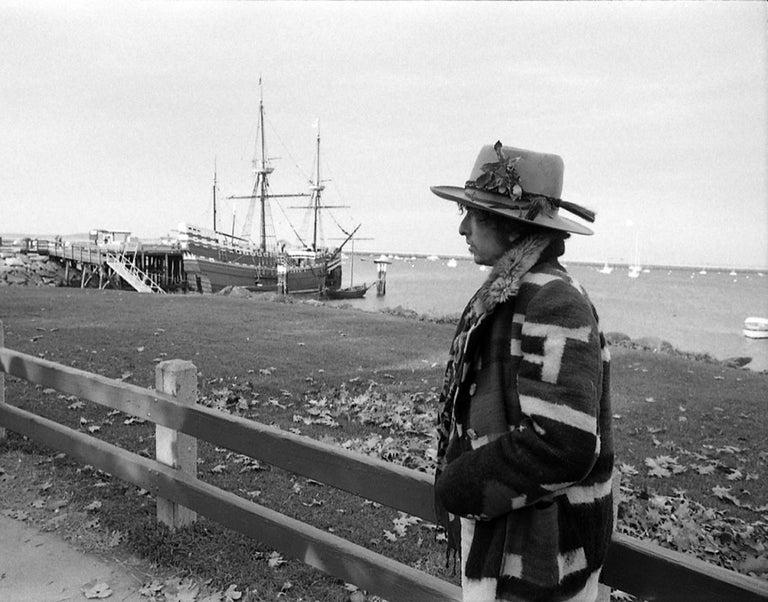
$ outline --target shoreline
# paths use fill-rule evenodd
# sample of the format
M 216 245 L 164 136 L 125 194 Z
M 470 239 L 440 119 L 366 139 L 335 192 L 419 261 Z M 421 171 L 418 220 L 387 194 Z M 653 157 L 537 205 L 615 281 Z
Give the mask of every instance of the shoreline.
M 610 346 L 663 354 L 684 359 L 746 370 L 760 374 L 768 374 L 768 369 L 760 369 L 750 368 L 753 358 L 746 356 L 736 356 L 720 359 L 707 352 L 681 350 L 665 340 L 654 336 L 631 337 L 621 331 L 611 331 L 603 333 Z M 330 303 L 322 299 L 309 299 L 297 297 L 282 297 L 273 293 L 255 293 L 241 287 L 233 287 L 229 290 L 225 289 L 213 295 L 247 298 L 256 298 L 281 303 L 298 303 L 335 308 L 341 310 L 350 310 L 368 313 L 380 313 L 429 323 L 457 325 L 460 315 L 431 316 L 399 305 L 393 308 L 387 307 L 375 310 L 356 307 L 348 303 Z
M 65 280 L 65 271 L 55 262 L 50 262 L 47 256 L 34 253 L 8 253 L 2 252 L 0 258 L 0 287 L 47 286 L 73 288 L 66 286 L 73 281 L 71 273 L 68 284 Z M 746 369 L 758 373 L 768 373 L 768 368 L 761 365 L 751 367 L 754 357 L 739 355 L 717 358 L 710 351 L 684 350 L 661 338 L 651 335 L 646 335 L 631 337 L 620 330 L 613 330 L 605 333 L 611 345 L 662 353 L 704 362 Z M 325 305 L 331 307 L 354 309 L 371 313 L 381 313 L 440 324 L 457 324 L 460 314 L 437 315 L 424 314 L 400 305 L 371 310 L 348 303 L 299 296 L 284 298 L 283 302 L 299 302 Z M 277 294 L 249 291 L 242 287 L 227 287 L 214 295 L 223 296 L 250 297 L 270 295 L 278 298 Z M 757 269 L 741 269 L 741 272 L 763 273 Z M 582 266 L 597 265 L 585 262 L 570 262 Z M 668 269 L 687 269 L 679 266 Z

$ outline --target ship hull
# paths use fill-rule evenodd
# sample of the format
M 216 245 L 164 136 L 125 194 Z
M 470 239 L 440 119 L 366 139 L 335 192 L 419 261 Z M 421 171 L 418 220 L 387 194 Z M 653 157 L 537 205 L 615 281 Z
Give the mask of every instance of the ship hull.
M 184 256 L 184 268 L 187 275 L 187 281 L 190 288 L 199 292 L 216 292 L 228 286 L 240 286 L 255 291 L 270 291 L 274 292 L 278 290 L 277 267 L 257 266 L 233 262 L 223 262 L 208 258 Z M 322 264 L 288 269 L 285 275 L 285 292 L 292 294 L 316 294 L 327 285 L 328 277 L 325 268 Z
M 187 277 L 187 281 L 190 288 L 199 292 L 216 292 L 228 286 L 238 286 L 256 290 L 275 291 L 277 287 L 277 279 L 264 277 L 256 267 L 243 264 L 221 262 L 207 258 L 184 256 L 184 267 Z
M 188 287 L 199 292 L 216 292 L 228 286 L 243 286 L 251 290 L 278 291 L 294 294 L 316 294 L 325 288 L 338 288 L 341 281 L 341 259 L 337 253 L 316 252 L 280 253 L 262 250 L 249 241 L 191 225 L 180 224 L 179 235 Z

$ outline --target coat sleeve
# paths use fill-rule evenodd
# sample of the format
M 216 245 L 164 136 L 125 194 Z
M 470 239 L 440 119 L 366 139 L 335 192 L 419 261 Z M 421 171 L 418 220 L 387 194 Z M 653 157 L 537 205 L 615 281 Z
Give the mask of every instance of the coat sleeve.
M 436 494 L 450 513 L 482 519 L 491 519 L 511 511 L 549 498 L 587 476 L 599 455 L 598 415 L 602 385 L 602 362 L 600 337 L 593 309 L 587 298 L 570 284 L 559 279 L 541 287 L 528 303 L 520 341 L 521 360 L 516 384 L 522 418 L 518 427 L 476 449 L 466 452 L 447 465 L 436 485 Z

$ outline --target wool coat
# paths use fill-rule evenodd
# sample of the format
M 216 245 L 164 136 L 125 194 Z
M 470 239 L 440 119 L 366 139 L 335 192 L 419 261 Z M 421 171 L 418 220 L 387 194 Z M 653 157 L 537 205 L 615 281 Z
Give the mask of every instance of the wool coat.
M 435 485 L 436 510 L 448 518 L 449 544 L 456 543 L 460 523 L 462 586 L 465 600 L 591 600 L 596 596 L 598 579 L 613 529 L 612 484 L 613 452 L 609 387 L 609 352 L 598 324 L 598 317 L 584 290 L 558 262 L 547 240 L 531 236 L 501 257 L 465 310 L 453 341 L 441 398 L 443 406 L 439 418 L 438 466 Z

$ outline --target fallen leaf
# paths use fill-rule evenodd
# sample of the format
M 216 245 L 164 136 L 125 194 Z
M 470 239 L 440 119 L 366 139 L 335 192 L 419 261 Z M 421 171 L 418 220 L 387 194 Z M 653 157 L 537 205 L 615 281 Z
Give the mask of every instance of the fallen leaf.
M 658 463 L 652 458 L 646 458 L 645 463 L 649 468 L 648 475 L 653 477 L 664 478 L 670 477 L 672 473 L 663 466 Z
M 730 487 L 716 486 L 712 488 L 713 494 L 717 497 L 721 499 L 727 500 L 733 503 L 737 506 L 741 506 L 742 502 L 730 493 L 731 489 Z
M 224 602 L 232 602 L 241 599 L 243 594 L 237 590 L 237 585 L 232 584 L 228 588 L 224 593 Z
M 164 585 L 156 580 L 146 584 L 145 583 L 139 591 L 139 594 L 146 597 L 153 597 L 157 594 L 163 589 Z
M 640 473 L 635 469 L 635 467 L 626 463 L 622 462 L 617 466 L 622 475 L 631 476 L 636 476 Z
M 366 594 L 359 590 L 354 592 L 349 596 L 349 602 L 365 602 L 366 600 Z
M 277 568 L 283 564 L 287 562 L 277 551 L 273 551 L 270 555 L 268 562 L 269 568 Z
M 190 581 L 181 581 L 177 578 L 166 580 L 164 594 L 166 602 L 195 602 L 197 595 L 197 585 Z
M 117 547 L 122 540 L 124 535 L 121 531 L 116 530 L 111 533 L 109 538 L 107 542 L 107 546 L 111 548 Z
M 85 584 L 82 588 L 82 592 L 87 599 L 97 599 L 110 597 L 113 593 L 108 584 L 104 582 L 99 582 L 95 580 Z
M 748 556 L 744 561 L 737 566 L 738 569 L 746 573 L 753 573 L 760 575 L 768 573 L 768 556 L 762 556 L 756 557 L 752 556 Z
M 698 474 L 705 475 L 714 473 L 716 466 L 713 464 L 709 464 L 705 465 L 691 465 L 698 473 Z

